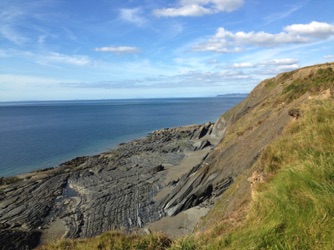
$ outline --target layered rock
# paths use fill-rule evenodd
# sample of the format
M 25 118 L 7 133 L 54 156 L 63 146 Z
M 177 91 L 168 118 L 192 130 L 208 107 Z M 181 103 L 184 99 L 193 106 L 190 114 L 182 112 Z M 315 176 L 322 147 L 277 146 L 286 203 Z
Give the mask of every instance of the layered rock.
M 0 189 L 0 246 L 4 249 L 28 249 L 35 246 L 41 236 L 42 242 L 63 237 L 75 238 L 80 237 L 91 237 L 111 229 L 120 228 L 129 229 L 142 227 L 149 222 L 155 221 L 166 215 L 162 207 L 161 199 L 165 198 L 163 191 L 174 187 L 187 169 L 178 169 L 185 158 L 190 159 L 192 154 L 203 155 L 186 166 L 189 169 L 200 163 L 213 147 L 217 140 L 217 136 L 211 136 L 214 124 L 208 123 L 203 125 L 196 125 L 155 131 L 146 137 L 123 144 L 113 150 L 91 157 L 79 157 L 64 163 L 59 167 L 16 177 L 8 185 L 8 179 L 3 179 Z M 36 239 L 29 242 L 28 238 Z

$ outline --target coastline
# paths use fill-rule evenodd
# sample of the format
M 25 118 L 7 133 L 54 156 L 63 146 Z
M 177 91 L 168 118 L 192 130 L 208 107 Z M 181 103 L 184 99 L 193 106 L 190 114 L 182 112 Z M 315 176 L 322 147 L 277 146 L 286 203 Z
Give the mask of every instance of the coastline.
M 154 131 L 145 137 L 121 144 L 114 149 L 92 156 L 80 156 L 63 163 L 58 167 L 43 169 L 29 173 L 0 179 L 0 199 L 1 203 L 0 216 L 0 238 L 13 238 L 19 231 L 19 237 L 28 239 L 34 235 L 39 235 L 38 243 L 44 243 L 61 238 L 93 237 L 105 231 L 117 228 L 131 230 L 149 225 L 151 231 L 160 230 L 161 225 L 172 232 L 183 234 L 190 230 L 162 221 L 156 223 L 166 215 L 163 208 L 163 203 L 182 177 L 202 163 L 220 139 L 220 126 L 213 123 L 207 123 L 202 125 L 192 125 L 173 128 L 167 128 Z M 179 222 L 194 225 L 199 218 L 190 214 L 183 214 Z M 33 241 L 25 241 L 21 239 L 20 245 L 37 243 Z M 208 210 L 204 208 L 203 213 Z
M 152 131 L 166 127 L 174 127 L 192 124 L 200 124 L 210 121 L 215 121 L 221 114 L 240 102 L 243 98 L 214 98 L 197 98 L 152 100 L 95 101 L 68 103 L 56 102 L 51 105 L 38 103 L 28 106 L 21 105 L 13 107 L 5 107 L 0 110 L 0 123 L 2 123 L 0 148 L 4 149 L 0 153 L 1 162 L 0 167 L 1 176 L 13 176 L 22 173 L 26 173 L 43 168 L 54 167 L 77 156 L 98 154 L 125 142 L 144 137 Z
M 134 140 L 140 139 L 144 138 L 149 135 L 150 132 L 144 132 L 142 133 L 128 135 L 124 137 L 120 137 L 111 141 L 111 143 L 107 142 L 98 144 L 98 146 L 92 145 L 80 151 L 84 151 L 87 153 L 78 153 L 74 152 L 67 156 L 61 156 L 50 159 L 45 163 L 41 163 L 38 165 L 32 165 L 29 167 L 33 170 L 21 172 L 23 171 L 18 172 L 8 175 L 8 170 L 6 175 L 0 175 L 0 180 L 3 178 L 9 178 L 18 176 L 25 175 L 36 172 L 42 172 L 48 169 L 52 169 L 57 168 L 64 164 L 64 163 L 69 162 L 74 159 L 80 157 L 91 157 L 116 149 L 120 145 L 128 143 Z
M 332 132 L 325 122 L 332 112 L 333 91 L 331 82 L 324 82 L 319 89 L 313 89 L 309 86 L 301 91 L 295 85 L 302 86 L 308 78 L 310 86 L 314 82 L 329 76 L 333 79 L 333 70 L 325 64 L 284 73 L 260 83 L 244 101 L 227 112 L 215 123 L 157 130 L 141 140 L 137 140 L 119 146 L 118 150 L 88 158 L 77 158 L 62 167 L 63 172 L 56 172 L 52 170 L 47 174 L 31 177 L 0 187 L 0 245 L 5 249 L 30 249 L 42 239 L 47 241 L 48 233 L 69 238 L 92 237 L 89 233 L 107 230 L 108 224 L 113 229 L 150 234 L 161 229 L 168 234 L 181 230 L 176 234 L 191 233 L 193 224 L 210 209 L 211 211 L 201 222 L 191 236 L 177 240 L 175 244 L 193 242 L 201 247 L 221 247 L 222 239 L 230 241 L 232 235 L 237 246 L 247 246 L 260 243 L 253 240 L 260 238 L 282 236 L 281 231 L 272 230 L 257 232 L 245 244 L 243 234 L 248 236 L 251 229 L 272 210 L 272 197 L 260 216 L 254 216 L 253 211 L 247 211 L 251 202 L 256 201 L 256 208 L 260 208 L 268 190 L 261 195 L 257 187 L 274 177 L 270 173 L 277 174 L 282 181 L 275 185 L 272 193 L 273 197 L 277 197 L 277 190 L 282 190 L 286 200 L 287 207 L 282 205 L 281 199 L 276 199 L 275 207 L 283 208 L 286 218 L 290 218 L 292 209 L 299 219 L 298 228 L 293 224 L 287 227 L 307 238 L 305 219 L 310 212 L 299 218 L 300 213 L 291 206 L 291 186 L 295 187 L 296 179 L 293 174 L 286 188 L 284 171 L 276 171 L 281 168 L 291 169 L 290 160 L 294 151 L 302 146 L 302 152 L 309 152 L 309 145 L 298 141 L 303 133 L 313 131 L 321 122 L 326 128 L 326 135 Z M 324 236 L 326 246 L 331 247 L 331 230 L 324 231 L 316 227 L 311 244 L 318 247 L 318 236 Z M 271 162 L 287 141 L 288 149 L 287 162 L 281 165 Z M 313 186 L 309 186 L 309 180 L 314 176 L 307 172 L 303 179 L 308 187 L 310 198 L 314 193 Z M 299 163 L 295 165 L 296 170 L 301 170 L 300 166 L 310 159 L 303 153 Z M 319 145 L 320 150 L 314 149 L 317 158 L 322 151 L 330 159 L 329 151 Z M 319 183 L 328 182 L 328 189 L 331 184 L 325 174 L 318 178 Z M 297 193 L 294 198 L 294 205 L 305 201 Z M 319 164 L 316 157 L 314 163 L 314 173 L 319 172 Z M 318 207 L 311 206 L 309 211 L 317 215 Z M 327 196 L 322 196 L 318 203 L 322 205 Z M 90 240 L 70 241 L 85 244 Z M 295 242 L 289 240 L 287 246 L 295 246 Z M 227 238 L 220 233 L 227 228 Z M 331 210 L 326 208 L 326 213 L 330 219 Z M 274 247 L 282 242 L 274 239 Z M 186 166 L 190 167 L 183 174 L 181 170 Z M 330 139 L 326 138 L 326 144 L 331 145 Z M 303 242 L 298 242 L 302 248 L 306 246 Z M 192 160 L 199 163 L 192 167 Z M 330 165 L 321 164 L 321 169 Z M 246 218 L 253 217 L 249 224 Z M 332 226 L 329 219 L 326 227 Z M 318 116 L 314 118 L 314 112 L 319 112 Z M 312 134 L 307 141 L 314 139 Z M 299 131 L 300 125 L 305 128 Z M 280 210 L 276 218 L 280 218 Z M 260 227 L 268 225 L 260 223 Z M 321 128 L 319 133 L 324 134 Z M 316 122 L 311 126 L 307 125 Z

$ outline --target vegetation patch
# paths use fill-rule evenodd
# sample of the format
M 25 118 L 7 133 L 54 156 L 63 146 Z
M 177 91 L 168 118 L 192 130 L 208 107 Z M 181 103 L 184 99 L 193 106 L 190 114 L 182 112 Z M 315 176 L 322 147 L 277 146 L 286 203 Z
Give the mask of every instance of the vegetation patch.
M 295 80 L 290 84 L 284 87 L 283 92 L 287 101 L 290 102 L 298 98 L 307 92 L 319 92 L 324 90 L 329 89 L 333 90 L 334 86 L 334 73 L 333 68 L 329 67 L 324 69 L 323 68 L 319 69 L 313 74 L 311 74 L 304 78 L 299 78 Z
M 256 196 L 252 202 L 247 221 L 237 231 L 223 235 L 222 240 L 229 242 L 228 249 L 332 249 L 333 244 L 334 220 L 334 146 L 332 142 L 334 135 L 334 103 L 331 99 L 324 101 L 311 101 L 303 110 L 304 116 L 296 121 L 285 131 L 284 136 L 266 148 L 259 162 L 259 170 L 272 177 L 264 183 L 259 185 L 256 191 Z
M 128 234 L 118 231 L 109 231 L 97 237 L 89 239 L 78 239 L 74 240 L 68 239 L 61 240 L 41 247 L 38 249 L 43 250 L 94 250 L 92 249 L 101 250 L 145 250 L 143 249 L 152 250 L 161 250 L 169 248 L 171 246 L 172 240 L 163 234 L 146 235 Z
M 288 72 L 284 73 L 281 75 L 279 80 L 282 82 L 286 81 L 292 78 L 293 74 L 297 71 L 290 71 L 292 72 Z

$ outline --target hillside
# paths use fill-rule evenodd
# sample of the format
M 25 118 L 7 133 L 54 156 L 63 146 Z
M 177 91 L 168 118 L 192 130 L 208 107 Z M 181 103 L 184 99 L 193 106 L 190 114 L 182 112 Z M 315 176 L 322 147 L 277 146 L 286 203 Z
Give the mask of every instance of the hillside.
M 334 201 L 334 104 L 332 95 L 334 88 L 334 64 L 324 64 L 305 68 L 287 73 L 281 74 L 274 78 L 266 80 L 259 84 L 245 101 L 224 116 L 232 120 L 242 112 L 246 112 L 233 123 L 220 145 L 223 149 L 233 141 L 241 140 L 244 146 L 239 159 L 243 161 L 243 152 L 250 152 L 255 147 L 263 146 L 253 163 L 235 179 L 234 184 L 223 194 L 210 212 L 198 226 L 197 233 L 176 243 L 186 246 L 193 246 L 189 249 L 333 249 L 334 217 L 333 209 Z M 216 168 L 224 165 L 225 160 L 223 155 L 217 162 Z M 217 158 L 223 152 L 217 148 Z M 265 138 L 271 142 L 265 143 Z M 244 111 L 247 106 L 248 111 Z
M 214 126 L 210 124 L 184 130 L 182 138 L 178 129 L 168 141 L 173 141 L 173 146 L 164 145 L 158 153 L 169 152 L 169 163 L 181 166 L 174 148 L 181 149 L 186 156 L 190 151 L 198 152 L 186 159 L 194 159 L 195 155 L 201 156 L 182 170 L 168 172 L 167 177 L 161 173 L 163 167 L 149 173 L 165 179 L 159 192 L 150 193 L 157 204 L 148 203 L 149 209 L 167 216 L 160 219 L 154 214 L 148 216 L 147 223 L 142 227 L 153 234 L 143 235 L 140 229 L 137 234 L 125 234 L 114 230 L 90 239 L 64 240 L 41 247 L 41 249 L 332 249 L 334 232 L 334 146 L 333 142 L 334 134 L 334 63 L 308 67 L 282 74 L 262 82 L 254 89 L 244 101 L 223 115 Z M 197 223 L 193 233 L 174 240 L 169 231 L 177 230 L 181 235 L 180 225 L 173 226 L 175 219 L 179 221 L 183 220 L 185 228 L 192 231 L 190 224 Z M 153 142 L 157 139 L 168 142 L 162 134 L 170 133 L 162 130 L 150 137 Z M 77 171 L 85 171 L 87 178 L 97 178 L 88 175 L 88 169 L 77 163 Z M 152 181 L 146 176 L 145 183 L 151 182 L 157 185 L 157 180 Z M 203 210 L 210 211 L 198 221 L 199 217 L 205 214 Z M 167 234 L 157 233 L 164 228 Z M 145 159 L 151 155 L 144 151 Z M 198 220 L 190 220 L 192 214 Z

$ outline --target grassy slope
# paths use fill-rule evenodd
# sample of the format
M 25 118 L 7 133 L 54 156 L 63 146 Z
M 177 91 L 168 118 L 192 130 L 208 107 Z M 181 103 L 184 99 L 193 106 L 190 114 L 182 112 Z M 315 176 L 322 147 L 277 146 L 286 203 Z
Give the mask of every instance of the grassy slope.
M 304 116 L 290 124 L 281 137 L 267 147 L 258 161 L 251 169 L 257 173 L 252 192 L 252 200 L 248 195 L 237 193 L 239 186 L 245 184 L 245 175 L 239 177 L 233 186 L 222 198 L 210 215 L 218 222 L 212 224 L 207 231 L 178 241 L 179 246 L 172 249 L 322 249 L 333 249 L 334 245 L 334 141 L 334 103 L 332 99 L 311 101 L 303 107 Z M 236 209 L 235 214 L 228 218 L 224 218 L 228 204 L 224 201 L 235 198 L 235 196 L 239 197 L 241 206 Z M 185 247 L 193 244 L 193 248 Z
M 267 146 L 253 166 L 242 174 L 238 178 L 228 191 L 224 193 L 210 213 L 203 221 L 198 232 L 190 236 L 173 242 L 162 235 L 154 235 L 145 237 L 125 235 L 114 232 L 110 232 L 91 240 L 61 241 L 42 249 L 333 249 L 334 243 L 334 114 L 334 99 L 330 95 L 325 98 L 319 98 L 309 99 L 300 106 L 301 117 L 291 121 L 281 136 Z M 272 103 L 292 102 L 307 93 L 317 97 L 323 90 L 330 89 L 333 94 L 334 82 L 334 71 L 326 67 L 302 76 L 297 72 L 283 74 L 275 80 L 266 80 L 265 85 L 269 88 L 274 88 L 281 81 L 289 82 L 281 88 L 280 94 Z M 293 78 L 293 73 L 299 77 Z
M 103 234 L 97 237 L 89 239 L 80 239 L 74 240 L 66 239 L 55 242 L 48 245 L 43 246 L 38 249 L 43 250 L 70 250 L 74 249 L 81 250 L 92 250 L 96 249 L 101 250 L 107 249 L 114 250 L 124 250 L 136 249 L 159 250 L 169 249 L 173 241 L 166 236 L 162 234 L 146 235 L 144 236 L 132 234 L 125 234 L 121 232 L 117 231 L 110 231 Z
M 258 161 L 238 178 L 231 188 L 225 193 L 212 211 L 203 221 L 202 225 L 206 230 L 178 242 L 179 248 L 173 249 L 333 249 L 334 243 L 334 143 L 334 99 L 321 93 L 329 88 L 333 94 L 334 87 L 334 73 L 332 69 L 324 67 L 325 69 L 317 69 L 312 72 L 295 72 L 284 74 L 277 78 L 267 80 L 264 85 L 274 89 L 277 83 L 284 85 L 276 99 L 266 100 L 267 105 L 278 105 L 283 101 L 292 102 L 303 96 L 307 92 L 316 97 L 305 100 L 299 110 L 301 117 L 291 121 L 281 136 L 267 146 L 263 151 Z M 245 186 L 252 182 L 249 193 Z M 298 77 L 291 77 L 294 73 Z

